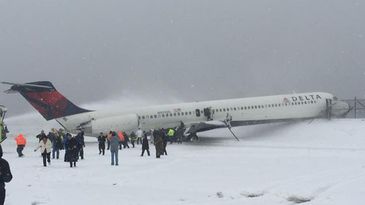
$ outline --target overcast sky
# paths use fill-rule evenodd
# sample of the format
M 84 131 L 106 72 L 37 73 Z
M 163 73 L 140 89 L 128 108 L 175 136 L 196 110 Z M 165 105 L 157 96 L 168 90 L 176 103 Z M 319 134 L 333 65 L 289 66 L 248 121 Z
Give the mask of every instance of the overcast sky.
M 365 97 L 365 0 L 359 0 L 144 0 L 16 0 L 0 0 L 0 80 L 21 83 L 42 80 L 52 81 L 56 88 L 76 104 L 86 104 L 111 98 L 123 100 L 135 98 L 146 102 L 163 103 L 243 97 L 299 92 L 316 91 L 330 92 L 342 98 Z M 8 107 L 10 114 L 17 114 L 33 110 L 20 95 L 8 95 L 0 93 L 0 103 Z M 1 92 L 9 87 L 0 85 Z

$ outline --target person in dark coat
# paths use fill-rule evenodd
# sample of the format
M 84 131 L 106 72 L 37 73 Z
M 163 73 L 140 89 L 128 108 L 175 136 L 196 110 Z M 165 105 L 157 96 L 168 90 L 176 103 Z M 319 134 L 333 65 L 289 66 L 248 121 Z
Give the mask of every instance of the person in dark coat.
M 62 137 L 58 134 L 57 130 L 53 129 L 52 128 L 52 132 L 49 132 L 48 137 L 52 143 L 52 159 L 55 159 L 55 156 L 58 160 L 59 158 L 59 151 L 62 147 Z
M 144 132 L 144 136 L 142 140 L 142 151 L 141 156 L 143 156 L 146 149 L 148 156 L 150 156 L 149 147 L 149 143 L 147 138 L 147 134 L 145 133 Z
M 162 156 L 163 150 L 163 142 L 161 130 L 154 130 L 153 134 L 155 146 L 156 152 L 156 158 L 160 158 L 161 154 Z
M 11 181 L 13 176 L 12 175 L 10 169 L 9 164 L 6 160 L 2 158 L 3 154 L 3 151 L 1 145 L 0 146 L 0 205 L 3 205 L 5 200 L 6 192 L 5 187 L 5 183 L 7 183 Z
M 135 142 L 137 138 L 136 134 L 134 133 L 136 132 L 131 132 L 130 136 L 130 140 L 133 147 L 134 149 L 135 145 Z
M 78 149 L 79 155 L 83 161 L 84 157 L 84 152 L 83 148 L 85 147 L 84 136 L 84 132 L 82 131 L 77 134 L 76 139 L 78 143 Z
M 69 162 L 68 156 L 67 155 L 69 154 L 68 149 L 69 140 L 73 137 L 72 136 L 70 133 L 66 133 L 63 140 L 63 146 L 65 150 L 64 161 L 65 162 Z
M 99 152 L 99 156 L 100 154 L 105 155 L 105 147 L 106 137 L 103 133 L 102 131 L 98 137 L 98 142 Z
M 129 137 L 126 132 L 123 132 L 124 137 L 123 146 L 124 149 L 127 148 L 129 149 L 130 148 L 128 144 L 129 140 Z
M 66 157 L 67 155 L 67 159 L 66 161 L 70 162 L 70 167 L 76 167 L 76 163 L 78 160 L 79 151 L 78 146 L 79 146 L 77 141 L 75 137 L 71 137 L 68 142 L 67 148 L 66 153 L 67 151 Z
M 56 153 L 56 159 L 59 159 L 59 154 L 61 149 L 62 151 L 63 147 L 63 143 L 62 140 L 63 140 L 61 135 L 57 134 L 56 135 L 55 142 L 53 144 L 52 157 L 54 160 L 55 156 Z
M 107 140 L 107 150 L 111 149 L 110 148 L 110 141 L 108 136 L 106 140 Z

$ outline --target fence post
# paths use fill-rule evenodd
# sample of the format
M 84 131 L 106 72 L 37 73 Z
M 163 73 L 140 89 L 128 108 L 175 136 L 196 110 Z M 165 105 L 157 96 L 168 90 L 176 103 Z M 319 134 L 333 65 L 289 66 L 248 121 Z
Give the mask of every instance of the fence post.
M 357 117 L 357 99 L 355 96 L 354 103 L 354 116 L 356 120 Z

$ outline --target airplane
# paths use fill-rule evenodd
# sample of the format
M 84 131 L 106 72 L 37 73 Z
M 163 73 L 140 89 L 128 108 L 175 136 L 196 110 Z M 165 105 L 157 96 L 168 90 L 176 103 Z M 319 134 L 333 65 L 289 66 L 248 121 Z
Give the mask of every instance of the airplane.
M 198 132 L 227 127 L 238 141 L 239 140 L 232 131 L 232 127 L 248 125 L 270 123 L 274 122 L 320 118 L 324 118 L 339 117 L 345 115 L 349 112 L 350 108 L 346 102 L 338 100 L 335 96 L 329 93 L 321 92 L 304 93 L 256 97 L 218 100 L 153 106 L 140 108 L 133 108 L 126 110 L 117 108 L 100 111 L 89 110 L 81 108 L 74 104 L 57 91 L 51 82 L 47 81 L 39 81 L 21 84 L 5 82 L 1 83 L 12 86 L 4 93 L 20 93 L 47 121 L 55 119 L 65 130 L 74 134 L 84 130 L 85 135 L 97 137 L 101 132 L 106 133 L 110 131 L 125 131 L 127 134 L 140 128 L 146 132 L 152 129 L 169 128 L 174 128 L 179 126 L 183 126 L 189 139 L 196 137 Z

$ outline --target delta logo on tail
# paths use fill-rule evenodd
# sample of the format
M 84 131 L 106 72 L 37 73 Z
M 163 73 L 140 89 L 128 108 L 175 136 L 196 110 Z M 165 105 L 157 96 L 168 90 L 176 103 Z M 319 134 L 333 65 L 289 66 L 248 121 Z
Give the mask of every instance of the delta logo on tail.
M 51 82 L 45 81 L 37 81 L 39 82 L 34 82 L 22 84 L 18 84 L 3 82 L 4 84 L 8 84 L 12 85 L 10 89 L 5 92 L 10 93 L 19 92 L 46 120 L 50 120 L 58 118 L 65 116 L 77 114 L 86 112 L 90 112 L 90 110 L 83 109 L 77 106 L 70 101 L 57 91 Z

